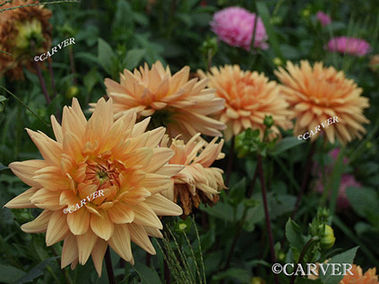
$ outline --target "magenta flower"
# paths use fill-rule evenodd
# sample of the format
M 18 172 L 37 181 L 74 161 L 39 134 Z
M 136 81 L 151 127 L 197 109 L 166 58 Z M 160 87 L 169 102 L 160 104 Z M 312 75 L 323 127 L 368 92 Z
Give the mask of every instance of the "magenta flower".
M 329 15 L 321 11 L 318 11 L 316 15 L 317 20 L 320 22 L 323 27 L 324 27 L 330 24 L 331 23 L 331 19 Z
M 251 13 L 245 9 L 238 7 L 229 7 L 215 13 L 213 19 L 210 24 L 213 32 L 223 41 L 232 46 L 241 47 L 247 50 L 250 50 L 250 44 L 252 40 L 253 33 L 256 14 L 255 13 Z M 267 49 L 269 45 L 266 42 L 268 38 L 264 25 L 260 17 L 258 17 L 254 44 L 254 48 Z
M 341 36 L 333 38 L 328 42 L 327 47 L 328 50 L 334 52 L 345 53 L 358 56 L 362 56 L 367 54 L 370 51 L 371 47 L 369 43 L 367 41 L 357 38 Z

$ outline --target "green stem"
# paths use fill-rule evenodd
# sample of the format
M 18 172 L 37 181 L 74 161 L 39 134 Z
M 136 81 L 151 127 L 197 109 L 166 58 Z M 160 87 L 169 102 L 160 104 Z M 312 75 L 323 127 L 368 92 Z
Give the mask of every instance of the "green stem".
M 0 88 L 4 90 L 20 103 L 28 110 L 38 119 L 45 124 L 50 127 L 50 124 L 46 122 L 40 117 L 32 110 L 21 100 L 15 95 L 4 87 L 0 85 Z

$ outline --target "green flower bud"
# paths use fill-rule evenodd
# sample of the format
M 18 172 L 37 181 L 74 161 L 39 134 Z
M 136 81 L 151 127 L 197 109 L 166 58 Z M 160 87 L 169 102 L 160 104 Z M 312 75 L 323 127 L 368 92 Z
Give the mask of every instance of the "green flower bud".
M 335 242 L 335 238 L 333 228 L 328 225 L 324 225 L 324 232 L 322 233 L 320 242 L 323 249 L 327 249 L 332 248 Z M 322 224 L 321 226 L 323 226 Z
M 266 283 L 265 280 L 259 277 L 253 277 L 251 280 L 251 284 L 264 284 Z
M 267 114 L 264 119 L 264 123 L 267 128 L 271 128 L 273 126 L 274 122 L 274 120 L 272 116 L 270 115 L 267 116 Z
M 79 88 L 76 86 L 72 86 L 68 88 L 66 92 L 66 97 L 70 99 L 77 96 L 79 93 Z

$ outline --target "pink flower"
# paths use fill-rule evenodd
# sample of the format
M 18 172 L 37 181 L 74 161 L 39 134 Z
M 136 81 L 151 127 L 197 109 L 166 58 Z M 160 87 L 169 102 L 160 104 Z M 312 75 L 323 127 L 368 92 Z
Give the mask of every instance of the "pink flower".
M 321 11 L 318 11 L 316 15 L 317 20 L 320 22 L 323 27 L 324 27 L 330 24 L 331 23 L 331 19 L 329 15 Z
M 330 151 L 328 155 L 333 159 L 333 163 L 335 163 L 337 160 L 340 150 L 340 148 L 336 148 L 331 151 Z M 343 157 L 343 162 L 346 166 L 347 165 L 349 161 L 347 157 Z
M 220 40 L 221 40 L 232 46 L 241 47 L 247 50 L 250 50 L 250 44 L 252 40 L 253 33 L 256 14 L 250 12 L 245 9 L 238 7 L 229 7 L 215 13 L 213 19 L 210 24 L 213 32 L 216 33 Z M 264 25 L 260 17 L 258 17 L 254 43 L 254 47 L 262 49 L 267 49 L 268 45 L 266 42 L 268 38 Z
M 333 38 L 328 42 L 327 47 L 328 51 L 337 52 L 350 54 L 358 56 L 362 56 L 367 54 L 370 50 L 371 49 L 370 44 L 366 41 L 358 38 L 354 38 L 350 37 L 349 37 L 342 36 Z

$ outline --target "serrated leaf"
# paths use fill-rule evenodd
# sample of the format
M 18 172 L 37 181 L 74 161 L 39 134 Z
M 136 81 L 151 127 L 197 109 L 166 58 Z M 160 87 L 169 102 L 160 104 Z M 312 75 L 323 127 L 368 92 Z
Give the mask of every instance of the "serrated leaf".
M 297 249 L 295 250 L 299 252 L 300 252 L 305 244 L 303 238 L 301 229 L 299 225 L 292 220 L 290 219 L 286 222 L 285 233 L 286 237 L 290 244 L 291 248 Z
M 124 62 L 125 68 L 130 70 L 136 67 L 137 67 L 138 63 L 140 63 L 140 62 L 146 53 L 146 50 L 144 49 L 132 49 L 128 51 L 124 60 Z
M 357 251 L 359 247 L 355 247 L 351 249 L 339 254 L 334 256 L 329 260 L 327 264 L 329 264 L 336 263 L 341 264 L 340 270 L 338 271 L 341 271 L 341 275 L 332 275 L 333 271 L 332 267 L 325 264 L 326 275 L 322 274 L 320 269 L 320 277 L 321 281 L 325 284 L 335 284 L 339 283 L 342 279 L 343 277 L 342 272 L 343 274 L 343 269 L 342 264 L 352 264 L 354 260 Z M 340 274 L 336 272 L 335 272 L 335 274 Z
M 98 61 L 100 64 L 108 74 L 112 75 L 113 63 L 113 58 L 115 58 L 116 57 L 110 45 L 102 39 L 100 37 L 98 40 Z

